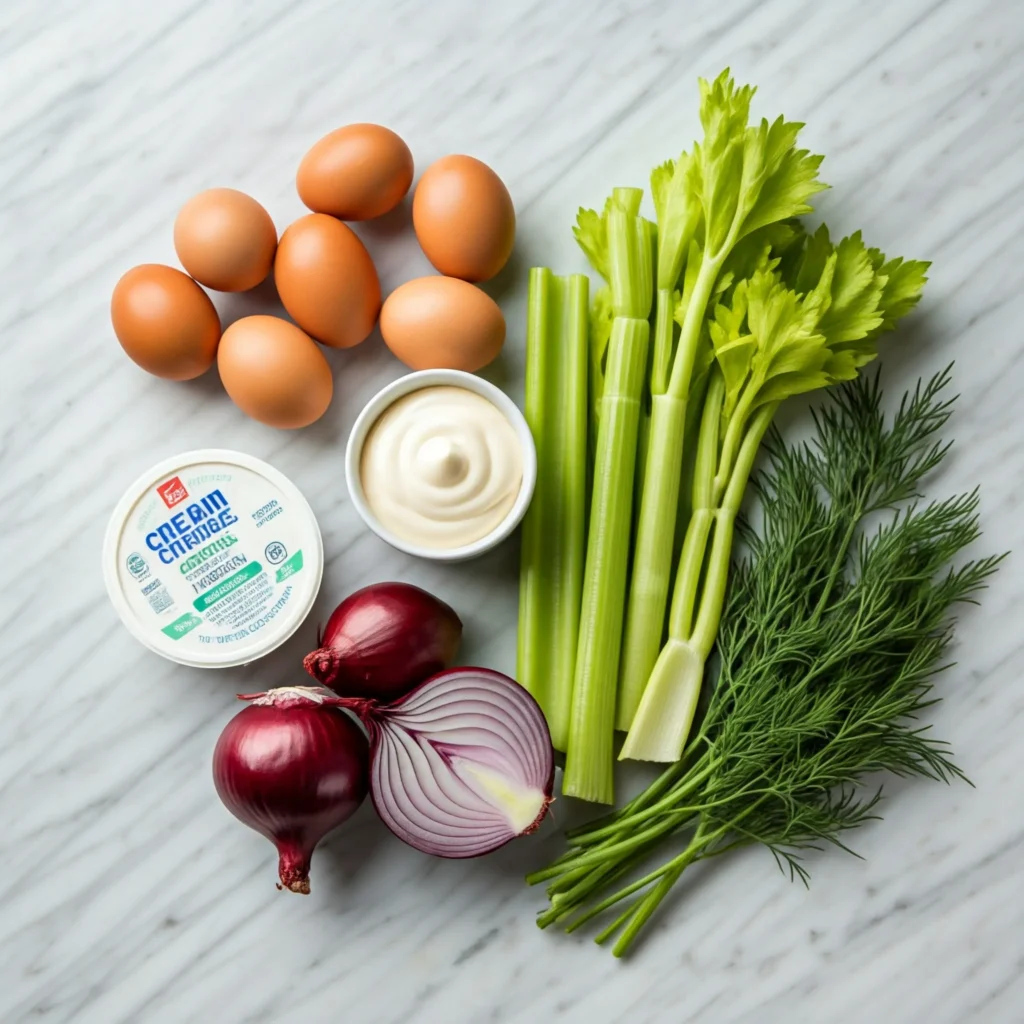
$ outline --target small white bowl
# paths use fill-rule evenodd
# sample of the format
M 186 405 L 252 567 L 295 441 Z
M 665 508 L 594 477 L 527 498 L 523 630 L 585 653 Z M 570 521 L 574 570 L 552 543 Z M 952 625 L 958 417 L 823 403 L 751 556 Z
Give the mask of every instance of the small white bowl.
M 366 404 L 354 424 L 347 443 L 345 459 L 345 476 L 352 503 L 368 527 L 382 539 L 394 547 L 409 554 L 434 561 L 455 562 L 474 558 L 492 549 L 507 538 L 523 519 L 534 493 L 537 469 L 535 444 L 527 422 L 515 403 L 497 387 L 474 374 L 452 369 L 430 369 L 411 373 L 387 385 Z M 515 430 L 522 452 L 522 481 L 519 493 L 506 518 L 492 532 L 472 543 L 453 548 L 435 548 L 416 545 L 396 535 L 383 526 L 369 506 L 361 483 L 360 466 L 363 445 L 371 428 L 388 407 L 400 398 L 415 391 L 434 386 L 452 386 L 464 388 L 485 398 L 500 410 Z

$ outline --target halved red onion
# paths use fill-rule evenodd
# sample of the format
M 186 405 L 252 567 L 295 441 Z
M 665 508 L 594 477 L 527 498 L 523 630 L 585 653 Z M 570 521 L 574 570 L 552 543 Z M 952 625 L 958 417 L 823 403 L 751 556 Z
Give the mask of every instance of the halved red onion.
M 379 816 L 398 837 L 424 853 L 451 858 L 472 857 L 491 852 L 516 837 L 534 832 L 544 817 L 552 798 L 554 759 L 548 724 L 535 700 L 517 682 L 499 672 L 481 668 L 457 668 L 433 676 L 395 704 L 381 706 L 369 702 L 357 709 L 369 729 L 371 740 L 370 793 Z

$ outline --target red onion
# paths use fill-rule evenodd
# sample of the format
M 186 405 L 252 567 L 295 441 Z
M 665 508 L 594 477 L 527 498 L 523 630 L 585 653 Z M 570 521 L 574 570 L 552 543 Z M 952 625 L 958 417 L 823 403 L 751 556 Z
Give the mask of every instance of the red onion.
M 253 701 L 227 724 L 218 741 L 213 756 L 214 783 L 221 800 L 236 817 L 271 840 L 279 850 L 279 887 L 308 895 L 310 861 L 313 850 L 323 836 L 351 816 L 367 794 L 368 742 L 355 722 L 337 706 L 333 693 L 312 687 L 287 687 L 241 698 Z
M 554 760 L 548 725 L 536 701 L 517 682 L 498 672 L 480 668 L 456 668 L 432 677 L 393 705 L 380 706 L 371 701 L 347 701 L 369 728 L 371 744 L 370 794 L 380 817 L 397 836 L 420 851 L 443 857 L 462 858 L 485 854 L 538 827 L 552 799 Z
M 318 642 L 319 649 L 305 657 L 304 667 L 315 679 L 344 696 L 371 698 L 386 702 L 406 694 L 413 686 L 451 664 L 458 650 L 463 625 L 453 609 L 422 589 L 404 583 L 380 583 L 357 591 L 344 600 L 331 615 Z

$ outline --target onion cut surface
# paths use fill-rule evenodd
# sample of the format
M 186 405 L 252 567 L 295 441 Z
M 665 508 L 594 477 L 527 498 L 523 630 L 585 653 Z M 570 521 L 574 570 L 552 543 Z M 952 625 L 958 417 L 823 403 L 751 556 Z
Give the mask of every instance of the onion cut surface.
M 361 714 L 372 736 L 370 794 L 380 817 L 399 838 L 425 853 L 451 858 L 473 857 L 492 851 L 520 835 L 529 834 L 539 826 L 551 801 L 554 770 L 553 750 L 546 721 L 536 702 L 518 683 L 501 673 L 481 668 L 459 668 L 432 677 L 394 705 L 365 708 Z

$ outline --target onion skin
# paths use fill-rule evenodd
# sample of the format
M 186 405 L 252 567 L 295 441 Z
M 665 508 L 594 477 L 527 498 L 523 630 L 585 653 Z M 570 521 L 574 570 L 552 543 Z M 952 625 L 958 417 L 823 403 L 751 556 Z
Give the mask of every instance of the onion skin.
M 463 623 L 451 607 L 420 588 L 405 583 L 390 582 L 372 585 L 357 591 L 341 602 L 330 617 L 318 641 L 319 649 L 306 656 L 304 666 L 307 672 L 320 683 L 344 697 L 368 698 L 386 703 L 404 695 L 422 681 L 444 669 L 454 661 L 461 641 Z
M 309 874 L 312 851 L 323 836 L 349 818 L 361 804 L 368 790 L 368 741 L 359 728 L 341 708 L 324 703 L 313 688 L 294 687 L 254 695 L 256 702 L 243 709 L 229 722 L 219 737 L 213 756 L 213 778 L 218 795 L 231 813 L 275 844 L 279 853 L 279 887 L 304 895 L 310 892 Z

